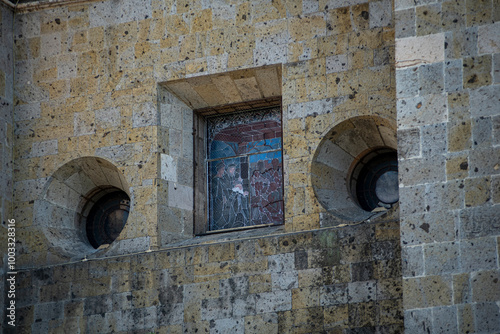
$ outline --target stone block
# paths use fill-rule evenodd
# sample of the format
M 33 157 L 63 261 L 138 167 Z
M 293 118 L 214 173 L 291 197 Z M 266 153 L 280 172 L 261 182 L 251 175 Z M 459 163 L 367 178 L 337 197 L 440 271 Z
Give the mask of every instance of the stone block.
M 348 305 L 340 305 L 336 306 L 324 307 L 324 314 L 325 328 L 337 329 L 342 328 L 347 328 L 349 324 L 349 314 Z
M 403 289 L 405 296 L 403 303 L 404 303 L 404 309 L 427 308 L 437 306 L 451 305 L 452 301 L 452 293 L 451 280 L 445 276 L 427 276 L 419 278 L 409 278 L 403 279 Z
M 478 303 L 473 305 L 474 315 L 476 327 L 477 332 L 491 333 L 500 331 L 500 309 L 497 303 Z
M 369 14 L 370 28 L 375 28 L 391 26 L 393 22 L 392 19 L 392 2 L 387 0 L 382 0 L 384 1 L 379 1 L 370 3 L 369 8 Z
M 271 255 L 268 257 L 269 261 L 268 267 L 270 272 L 273 273 L 292 272 L 294 270 L 295 264 L 294 253 L 283 253 L 285 254 L 281 254 Z
M 473 117 L 490 116 L 494 116 L 498 114 L 498 110 L 500 110 L 500 100 L 499 96 L 500 92 L 500 86 L 496 85 L 492 85 L 478 88 L 470 91 L 470 103 L 471 113 Z
M 256 294 L 256 313 L 258 314 L 276 312 L 291 310 L 292 306 L 292 301 L 291 290 L 286 291 L 276 291 Z
M 348 304 L 349 320 L 349 327 L 371 327 L 375 326 L 377 319 L 377 309 L 374 302 L 366 302 L 362 303 Z
M 31 157 L 41 157 L 51 155 L 56 155 L 58 152 L 58 140 L 53 139 L 55 140 L 51 140 L 39 142 L 34 142 L 32 145 Z
M 447 153 L 447 123 L 438 123 L 421 127 L 421 131 L 422 139 L 421 137 L 422 154 L 424 157 L 429 156 L 441 155 Z
M 201 305 L 201 320 L 208 320 L 228 318 L 232 316 L 233 308 L 233 304 L 230 297 L 223 297 L 219 298 L 207 299 L 202 300 Z
M 481 238 L 469 240 L 462 240 L 460 243 L 460 253 L 461 255 L 459 260 L 461 269 L 466 271 L 489 270 L 496 269 L 497 253 L 496 248 L 496 241 L 494 237 L 484 237 L 486 238 Z
M 458 218 L 450 212 L 440 211 L 441 212 L 422 213 L 409 215 L 401 218 L 401 241 L 403 245 L 414 245 L 423 243 L 451 241 L 455 240 L 456 230 L 456 224 L 458 224 Z
M 500 54 L 494 54 L 493 57 L 493 82 L 496 83 L 500 83 Z
M 168 204 L 169 206 L 185 210 L 193 210 L 193 191 L 191 187 L 184 186 L 173 182 L 168 182 Z
M 376 299 L 377 293 L 377 281 L 364 281 L 362 282 L 356 282 L 348 283 L 348 297 L 347 299 L 349 303 L 359 303 L 372 301 Z
M 465 120 L 460 122 L 455 122 L 457 121 L 447 123 L 447 133 L 448 137 L 447 139 L 448 145 L 448 149 L 450 152 L 454 152 L 467 150 L 471 148 L 472 134 L 472 128 L 470 120 Z
M 444 155 L 435 155 L 437 156 L 402 160 L 399 163 L 399 173 L 400 185 L 409 186 L 429 183 L 444 182 L 446 178 L 445 167 L 445 163 L 446 161 Z
M 472 273 L 471 278 L 471 282 L 472 302 L 494 302 L 500 299 L 500 274 L 497 269 L 492 271 L 481 271 Z
M 467 304 L 463 305 L 457 305 L 458 325 L 459 333 L 468 333 L 475 332 L 475 325 L 474 312 L 472 306 L 473 305 Z
M 496 235 L 500 230 L 500 209 L 498 205 L 494 206 L 482 206 L 463 210 L 460 214 L 460 237 L 464 239 L 471 239 L 491 235 Z
M 454 273 L 458 272 L 459 268 L 459 262 L 458 260 L 460 252 L 459 245 L 454 242 L 444 242 L 440 243 L 428 244 L 424 246 L 424 251 L 425 261 L 424 266 L 426 275 L 434 275 Z
M 398 127 L 401 129 L 443 122 L 447 121 L 448 114 L 447 105 L 447 96 L 440 94 L 430 94 L 432 95 L 421 96 L 402 99 L 398 100 L 397 104 L 398 114 Z
M 333 100 L 329 98 L 326 99 L 314 101 L 288 105 L 288 114 L 289 112 L 288 119 L 300 118 L 304 118 L 308 116 L 311 116 L 327 114 L 332 112 L 333 104 Z
M 443 333 L 457 333 L 458 328 L 457 319 L 457 310 L 455 306 L 451 306 L 449 307 L 437 307 L 432 309 L 432 313 L 433 319 L 432 327 L 436 332 Z
M 448 92 L 457 92 L 463 90 L 463 69 L 462 62 L 459 58 L 459 60 L 451 60 L 445 62 L 445 69 L 444 78 L 445 90 Z
M 335 284 L 333 285 L 328 285 L 320 288 L 320 302 L 321 306 L 328 306 L 342 304 L 347 304 L 348 300 L 348 284 Z
M 335 55 L 327 57 L 326 58 L 326 74 L 341 72 L 350 70 L 351 68 L 350 64 L 349 64 L 347 55 L 345 54 L 341 54 L 339 55 Z
M 409 277 L 422 276 L 424 273 L 424 263 L 423 250 L 423 246 L 408 246 L 402 248 L 402 267 L 403 277 Z
M 495 175 L 500 173 L 500 147 L 496 147 L 483 149 L 477 148 L 470 152 L 469 161 L 470 176 L 480 176 Z
M 398 99 L 407 98 L 413 97 L 417 95 L 419 91 L 418 68 L 414 67 L 409 68 L 396 69 L 396 91 Z
M 427 4 L 429 5 L 420 6 L 416 7 L 416 30 L 417 36 L 423 36 L 440 33 L 442 31 L 441 6 L 440 4 Z
M 134 128 L 139 127 L 152 126 L 158 124 L 158 116 L 157 112 L 156 107 L 153 103 L 146 103 L 146 104 L 134 106 L 133 114 L 132 119 L 132 124 Z
M 302 309 L 314 307 L 318 307 L 320 303 L 319 288 L 315 287 L 310 288 L 296 288 L 292 289 L 292 309 Z
M 463 88 L 479 88 L 485 86 L 490 85 L 492 81 L 491 72 L 492 59 L 490 55 L 482 55 L 484 56 L 468 57 L 463 58 Z
M 465 179 L 465 205 L 468 207 L 473 207 L 483 205 L 491 199 L 490 189 L 491 187 L 491 179 L 487 177 L 478 177 L 474 178 L 469 178 Z
M 396 40 L 396 67 L 399 68 L 414 66 L 425 64 L 440 62 L 444 60 L 444 34 L 440 33 L 436 34 L 418 37 L 409 37 Z M 414 57 L 419 54 L 418 58 Z

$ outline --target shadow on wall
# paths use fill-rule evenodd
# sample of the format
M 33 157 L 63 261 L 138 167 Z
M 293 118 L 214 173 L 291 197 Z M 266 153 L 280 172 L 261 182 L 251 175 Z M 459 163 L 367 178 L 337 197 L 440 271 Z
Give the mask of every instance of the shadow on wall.
M 34 202 L 34 225 L 43 232 L 49 244 L 49 251 L 55 255 L 68 259 L 80 259 L 96 251 L 99 247 L 103 247 L 117 238 L 124 226 L 128 213 L 130 194 L 128 185 L 122 173 L 112 163 L 101 158 L 93 157 L 83 157 L 71 161 L 62 166 L 51 176 L 40 198 Z

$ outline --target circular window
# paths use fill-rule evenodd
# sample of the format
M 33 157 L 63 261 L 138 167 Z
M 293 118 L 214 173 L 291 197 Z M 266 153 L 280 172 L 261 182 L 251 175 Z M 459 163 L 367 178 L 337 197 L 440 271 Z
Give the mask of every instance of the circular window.
M 371 219 L 378 216 L 392 208 L 397 206 L 398 199 L 397 140 L 395 122 L 376 116 L 359 116 L 344 121 L 336 125 L 325 134 L 316 151 L 311 166 L 311 181 L 317 200 L 329 214 L 322 215 L 321 226 L 328 226 L 345 223 L 345 221 L 356 222 Z
M 106 194 L 96 201 L 94 205 L 91 208 L 86 220 L 86 231 L 87 237 L 91 245 L 95 248 L 99 248 L 101 245 L 110 244 L 116 239 L 124 227 L 128 217 L 130 209 L 130 200 L 127 194 L 123 191 L 119 190 Z
M 386 149 L 382 149 L 371 153 L 367 157 L 356 164 L 355 171 L 351 177 L 351 190 L 363 210 L 368 211 L 372 211 L 378 208 L 390 209 L 399 199 L 398 175 L 397 164 L 397 153 Z

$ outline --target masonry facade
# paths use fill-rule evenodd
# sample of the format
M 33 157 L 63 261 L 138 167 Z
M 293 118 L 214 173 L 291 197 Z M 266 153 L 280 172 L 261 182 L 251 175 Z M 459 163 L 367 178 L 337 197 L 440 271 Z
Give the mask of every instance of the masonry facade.
M 492 333 L 500 331 L 500 82 L 500 4 L 497 0 L 383 1 L 186 1 L 182 0 L 23 2 L 14 11 L 7 0 L 1 5 L 0 132 L 2 230 L 6 231 L 8 219 L 16 220 L 17 326 L 13 332 L 217 333 L 422 333 Z M 208 200 L 206 159 L 207 119 L 220 113 L 246 112 L 281 107 L 283 192 L 283 222 L 279 225 L 207 234 Z M 95 250 L 85 235 L 85 212 L 94 195 L 119 189 L 131 200 L 127 221 L 116 240 Z M 364 171 L 375 156 L 397 153 L 399 202 L 368 211 L 360 206 L 356 191 Z M 2 282 L 6 282 L 7 255 L 2 256 Z M 2 245 L 7 245 L 7 233 L 2 233 Z M 4 313 L 2 326 L 9 331 Z

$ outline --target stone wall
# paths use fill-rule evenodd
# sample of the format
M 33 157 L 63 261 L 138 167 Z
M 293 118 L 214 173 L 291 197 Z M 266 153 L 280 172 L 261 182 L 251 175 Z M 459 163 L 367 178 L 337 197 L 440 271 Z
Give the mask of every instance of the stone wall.
M 13 200 L 13 120 L 13 64 L 14 56 L 12 51 L 13 40 L 12 36 L 13 18 L 13 13 L 11 9 L 0 3 L 0 190 L 0 220 L 1 224 L 0 231 L 0 243 L 3 245 L 0 260 L 0 277 L 3 277 L 7 260 L 6 256 L 7 238 L 7 228 L 8 220 L 13 218 L 12 214 Z M 0 304 L 4 306 L 4 293 L 0 297 Z M 0 315 L 4 320 L 4 308 L 1 309 Z
M 399 222 L 393 222 L 338 228 L 330 228 L 309 232 L 284 233 L 283 228 L 262 229 L 220 236 L 207 236 L 180 246 L 152 252 L 50 266 L 21 272 L 18 276 L 18 326 L 12 333 L 182 333 L 331 333 L 354 332 L 401 333 L 403 329 L 402 294 L 399 236 Z
M 411 1 L 397 0 L 395 4 L 396 32 L 396 64 L 399 154 L 401 232 L 404 290 L 405 327 L 408 333 L 425 332 L 491 333 L 500 331 L 500 313 L 498 303 L 500 299 L 498 239 L 500 232 L 500 99 L 500 28 L 499 1 L 420 1 L 417 6 Z

